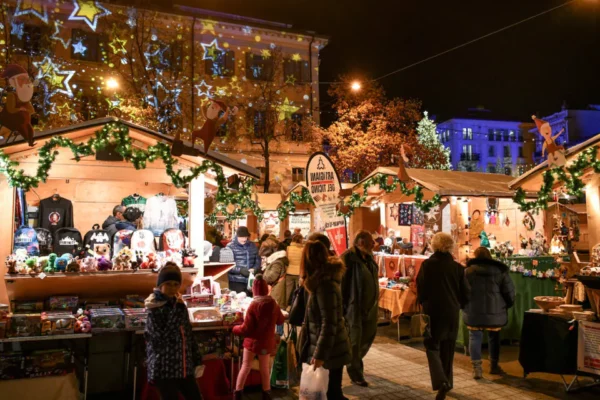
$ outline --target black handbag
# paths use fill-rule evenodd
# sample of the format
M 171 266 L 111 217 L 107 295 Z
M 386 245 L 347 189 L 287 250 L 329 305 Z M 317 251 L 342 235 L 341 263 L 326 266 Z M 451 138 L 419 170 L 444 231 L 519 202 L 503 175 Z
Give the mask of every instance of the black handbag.
M 294 326 L 300 326 L 303 324 L 306 312 L 306 290 L 303 286 L 299 286 L 293 293 L 291 302 L 292 306 L 289 315 L 289 323 Z

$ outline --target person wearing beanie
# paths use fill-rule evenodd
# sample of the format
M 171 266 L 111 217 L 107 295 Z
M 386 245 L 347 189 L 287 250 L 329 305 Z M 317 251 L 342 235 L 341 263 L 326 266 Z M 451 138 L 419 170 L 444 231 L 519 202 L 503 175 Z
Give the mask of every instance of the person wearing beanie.
M 228 273 L 229 289 L 238 293 L 247 291 L 248 279 L 250 272 L 256 272 L 260 270 L 261 262 L 258 254 L 258 250 L 255 244 L 249 240 L 251 234 L 246 226 L 241 226 L 237 229 L 235 238 L 226 246 L 233 251 L 235 266 Z
M 254 358 L 258 355 L 263 393 L 262 400 L 271 400 L 270 387 L 270 356 L 275 348 L 275 326 L 283 324 L 284 316 L 278 304 L 269 294 L 268 284 L 260 273 L 255 278 L 252 288 L 253 300 L 248 309 L 243 325 L 233 327 L 233 334 L 244 336 L 243 348 L 244 346 L 243 363 L 236 382 L 235 400 L 241 400 L 246 380 L 251 370 Z
M 144 334 L 146 343 L 148 381 L 154 384 L 158 389 L 163 400 L 172 399 L 177 399 L 179 393 L 187 400 L 198 400 L 202 398 L 195 378 L 201 376 L 201 359 L 196 342 L 193 335 L 187 308 L 183 302 L 179 293 L 182 282 L 182 273 L 175 263 L 169 262 L 158 272 L 157 285 L 153 292 L 145 301 L 145 307 L 149 310 Z

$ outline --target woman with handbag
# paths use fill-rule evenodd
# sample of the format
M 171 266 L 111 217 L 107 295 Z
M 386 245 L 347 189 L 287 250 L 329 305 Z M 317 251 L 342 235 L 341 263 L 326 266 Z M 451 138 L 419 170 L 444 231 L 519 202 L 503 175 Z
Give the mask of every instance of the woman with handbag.
M 329 370 L 329 381 L 327 395 L 328 400 L 347 400 L 342 391 L 342 377 L 344 365 L 348 364 L 351 360 L 349 336 L 343 314 L 341 283 L 345 268 L 340 259 L 336 257 L 331 257 L 327 248 L 319 241 L 307 241 L 303 253 L 301 271 L 301 277 L 305 289 L 311 295 L 306 307 L 305 317 L 300 335 L 299 344 L 301 362 L 312 364 L 315 370 L 321 367 Z
M 418 302 L 422 305 L 424 314 L 429 317 L 429 329 L 424 340 L 433 389 L 438 392 L 435 400 L 443 400 L 453 386 L 453 365 L 455 344 L 458 333 L 459 313 L 468 301 L 469 294 L 463 266 L 454 260 L 452 254 L 455 244 L 453 239 L 449 234 L 441 232 L 433 236 L 431 243 L 434 254 L 428 259 L 423 262 L 417 277 L 417 290 Z

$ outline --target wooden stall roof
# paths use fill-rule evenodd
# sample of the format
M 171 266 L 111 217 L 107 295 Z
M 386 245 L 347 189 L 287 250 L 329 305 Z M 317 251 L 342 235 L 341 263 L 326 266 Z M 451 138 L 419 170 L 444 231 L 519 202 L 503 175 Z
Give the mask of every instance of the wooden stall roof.
M 152 130 L 128 121 L 122 120 L 115 117 L 105 117 L 59 128 L 36 132 L 34 134 L 34 139 L 47 139 L 53 136 L 97 128 L 112 122 L 120 122 L 129 127 L 129 129 L 142 133 L 164 142 L 173 143 L 173 137 Z M 214 161 L 219 164 L 256 179 L 260 178 L 261 174 L 259 170 L 249 166 L 236 160 L 231 159 L 221 153 L 209 150 L 207 154 L 200 157 Z M 17 145 L 23 145 L 26 141 L 20 136 L 15 140 L 7 144 L 7 138 L 0 139 L 0 149 L 8 148 Z M 195 144 L 195 148 L 199 150 L 203 153 L 202 143 Z M 187 146 L 191 146 L 191 143 L 184 141 Z
M 510 182 L 509 187 L 512 189 L 516 189 L 524 186 L 527 184 L 526 190 L 532 190 L 539 189 L 542 183 L 542 175 L 548 168 L 548 161 L 546 160 L 530 170 Z M 590 147 L 600 144 L 600 134 L 597 135 L 579 144 L 567 149 L 565 153 L 565 157 L 568 163 L 576 157 L 580 153 Z
M 511 198 L 516 194 L 514 190 L 509 189 L 509 183 L 514 179 L 512 177 L 500 174 L 494 174 L 474 172 L 448 171 L 437 170 L 415 169 L 408 168 L 406 170 L 409 177 L 416 183 L 435 194 L 442 196 L 500 197 Z M 364 181 L 373 176 L 380 174 L 396 176 L 398 172 L 398 167 L 379 167 L 358 183 L 355 187 L 356 190 L 361 187 Z
M 586 215 L 587 213 L 587 205 L 585 204 L 560 204 L 560 208 L 564 208 L 570 211 L 571 212 L 581 215 Z M 550 213 L 550 210 L 553 210 L 556 206 L 556 204 L 553 204 L 548 207 L 548 209 L 547 213 Z

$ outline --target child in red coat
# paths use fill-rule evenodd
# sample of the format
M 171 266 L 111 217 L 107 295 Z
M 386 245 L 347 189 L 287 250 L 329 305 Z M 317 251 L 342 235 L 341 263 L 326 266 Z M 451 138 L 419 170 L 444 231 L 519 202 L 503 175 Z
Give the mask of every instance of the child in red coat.
M 243 325 L 233 327 L 233 334 L 245 336 L 243 344 L 244 349 L 243 364 L 238 376 L 236 386 L 235 399 L 242 399 L 243 389 L 247 378 L 251 370 L 251 364 L 256 354 L 258 356 L 263 390 L 263 400 L 270 400 L 270 356 L 275 346 L 275 326 L 283 324 L 284 316 L 275 300 L 268 294 L 269 290 L 266 282 L 261 275 L 256 275 L 252 288 L 253 294 L 253 301 L 248 308 Z

